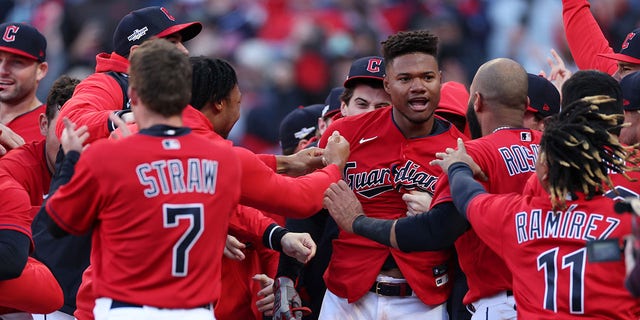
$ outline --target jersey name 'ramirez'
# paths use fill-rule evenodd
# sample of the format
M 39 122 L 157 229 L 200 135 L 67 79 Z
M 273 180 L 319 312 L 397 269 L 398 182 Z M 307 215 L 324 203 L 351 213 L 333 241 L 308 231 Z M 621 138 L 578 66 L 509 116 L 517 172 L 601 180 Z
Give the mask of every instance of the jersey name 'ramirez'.
M 178 159 L 161 160 L 139 164 L 136 168 L 136 172 L 140 183 L 145 187 L 144 194 L 148 199 L 157 196 L 161 193 L 164 195 L 171 193 L 176 194 L 191 192 L 215 194 L 218 169 L 218 162 L 214 160 L 194 158 L 189 158 L 186 163 L 187 170 L 185 171 L 182 160 Z
M 545 211 L 541 209 L 535 209 L 528 212 L 520 212 L 514 215 L 518 244 L 536 239 L 551 238 L 581 239 L 586 241 L 607 239 L 620 224 L 620 220 L 612 217 L 605 217 L 604 215 L 595 213 L 586 213 L 582 211 L 574 210 L 578 207 L 574 203 L 565 212 L 555 212 L 551 210 Z

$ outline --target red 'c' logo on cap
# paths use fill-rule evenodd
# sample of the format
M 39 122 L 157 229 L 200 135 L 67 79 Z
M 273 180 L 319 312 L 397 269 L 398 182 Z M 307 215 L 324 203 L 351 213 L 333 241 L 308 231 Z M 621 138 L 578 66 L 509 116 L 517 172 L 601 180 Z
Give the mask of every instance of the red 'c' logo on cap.
M 633 39 L 634 38 L 636 34 L 632 32 L 628 34 L 623 43 L 621 49 L 627 49 L 629 45 L 629 41 Z
M 376 73 L 380 72 L 380 65 L 382 64 L 382 60 L 381 59 L 373 58 L 368 61 L 367 70 L 367 71 L 372 73 Z
M 166 15 L 169 20 L 174 21 L 175 21 L 175 18 L 170 14 L 166 8 L 162 7 L 159 9 Z
M 6 27 L 6 28 L 3 35 L 3 41 L 7 42 L 11 42 L 15 41 L 17 31 L 19 30 L 19 27 L 14 25 L 10 25 Z

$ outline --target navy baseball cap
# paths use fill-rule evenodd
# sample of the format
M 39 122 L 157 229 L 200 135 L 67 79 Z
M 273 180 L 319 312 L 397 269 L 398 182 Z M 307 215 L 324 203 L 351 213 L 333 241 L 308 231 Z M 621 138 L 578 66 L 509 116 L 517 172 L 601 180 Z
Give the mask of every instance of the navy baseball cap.
M 331 117 L 340 111 L 341 104 L 340 97 L 344 91 L 344 87 L 334 87 L 330 92 L 325 101 L 325 104 L 321 114 L 322 118 L 326 118 Z
M 174 17 L 170 14 L 166 8 L 157 6 L 153 6 L 136 10 L 123 17 L 119 23 L 114 33 L 113 38 L 114 51 L 121 56 L 128 57 L 130 48 L 135 45 L 139 45 L 146 40 L 154 36 L 161 38 L 179 32 L 182 37 L 182 41 L 185 42 L 193 38 L 201 32 L 202 26 L 201 22 L 178 23 Z
M 315 133 L 318 120 L 322 113 L 324 106 L 323 104 L 315 104 L 305 107 L 301 106 L 291 111 L 280 123 L 279 136 L 280 145 L 282 149 L 286 149 L 294 147 L 303 139 L 311 138 Z
M 35 28 L 27 24 L 8 22 L 0 25 L 0 31 L 2 35 L 0 42 L 0 51 L 8 52 L 35 60 L 39 62 L 44 62 L 46 59 L 46 52 L 47 42 L 44 36 Z
M 527 106 L 527 111 L 539 114 L 543 118 L 559 113 L 560 109 L 560 94 L 555 86 L 550 81 L 543 77 L 528 73 L 528 95 L 530 102 L 529 106 Z
M 620 81 L 620 85 L 622 89 L 623 101 L 623 107 L 625 111 L 633 111 L 640 110 L 640 72 L 635 72 L 626 76 Z
M 378 80 L 382 82 L 385 74 L 385 66 L 383 58 L 378 56 L 369 56 L 367 57 L 359 58 L 353 62 L 350 68 L 348 76 L 343 85 L 346 89 L 347 88 L 353 87 L 358 80 L 367 79 Z
M 622 44 L 621 49 L 619 53 L 615 53 L 599 54 L 597 55 L 603 57 L 620 61 L 635 64 L 640 64 L 640 27 L 628 34 Z

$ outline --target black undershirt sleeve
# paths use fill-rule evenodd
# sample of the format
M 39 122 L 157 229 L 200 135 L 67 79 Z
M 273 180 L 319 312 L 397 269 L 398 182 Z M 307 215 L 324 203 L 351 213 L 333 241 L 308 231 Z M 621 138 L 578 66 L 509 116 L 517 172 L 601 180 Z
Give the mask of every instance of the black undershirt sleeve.
M 4 229 L 0 231 L 0 280 L 7 280 L 16 278 L 21 275 L 23 270 L 26 265 L 30 247 L 30 240 L 28 236 L 20 232 L 13 230 Z
M 453 202 L 444 202 L 433 207 L 430 211 L 417 215 L 399 219 L 395 227 L 396 239 L 399 249 L 406 252 L 419 251 L 431 251 L 447 249 L 452 246 L 457 238 L 470 228 L 469 223 L 462 216 L 458 214 Z
M 467 208 L 471 200 L 475 197 L 481 194 L 487 193 L 483 186 L 473 178 L 473 174 L 471 168 L 466 163 L 460 162 L 456 162 L 451 165 L 448 170 L 448 175 L 453 201 L 461 216 L 462 216 L 466 219 Z
M 49 192 L 49 198 L 56 192 L 58 188 L 70 181 L 75 171 L 75 166 L 79 159 L 80 153 L 76 151 L 69 151 L 66 155 L 62 154 L 62 148 L 57 155 L 56 164 L 56 171 L 51 182 Z M 58 226 L 49 216 L 46 212 L 46 199 L 40 208 L 40 212 L 45 211 L 41 216 L 48 225 L 48 229 L 55 238 L 59 238 L 70 234 Z
M 390 236 L 391 230 L 394 220 L 390 220 L 371 218 L 370 218 L 363 215 L 359 216 L 353 221 L 352 226 L 353 232 L 366 238 L 370 239 L 387 246 L 391 246 L 390 240 Z

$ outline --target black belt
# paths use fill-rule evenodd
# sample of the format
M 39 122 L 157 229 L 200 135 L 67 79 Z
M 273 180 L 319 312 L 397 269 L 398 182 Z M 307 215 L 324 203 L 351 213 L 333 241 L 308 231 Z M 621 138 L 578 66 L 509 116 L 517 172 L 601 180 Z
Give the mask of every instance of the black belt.
M 411 296 L 413 292 L 411 288 L 408 283 L 397 283 L 381 282 L 375 281 L 369 291 L 375 293 L 379 295 L 388 296 L 396 296 L 400 297 Z
M 111 309 L 120 308 L 141 308 L 144 306 L 142 305 L 129 303 L 116 300 L 112 300 L 111 307 L 110 306 Z M 195 308 L 203 308 L 209 310 L 211 310 L 211 304 L 207 304 L 202 306 L 194 307 Z

